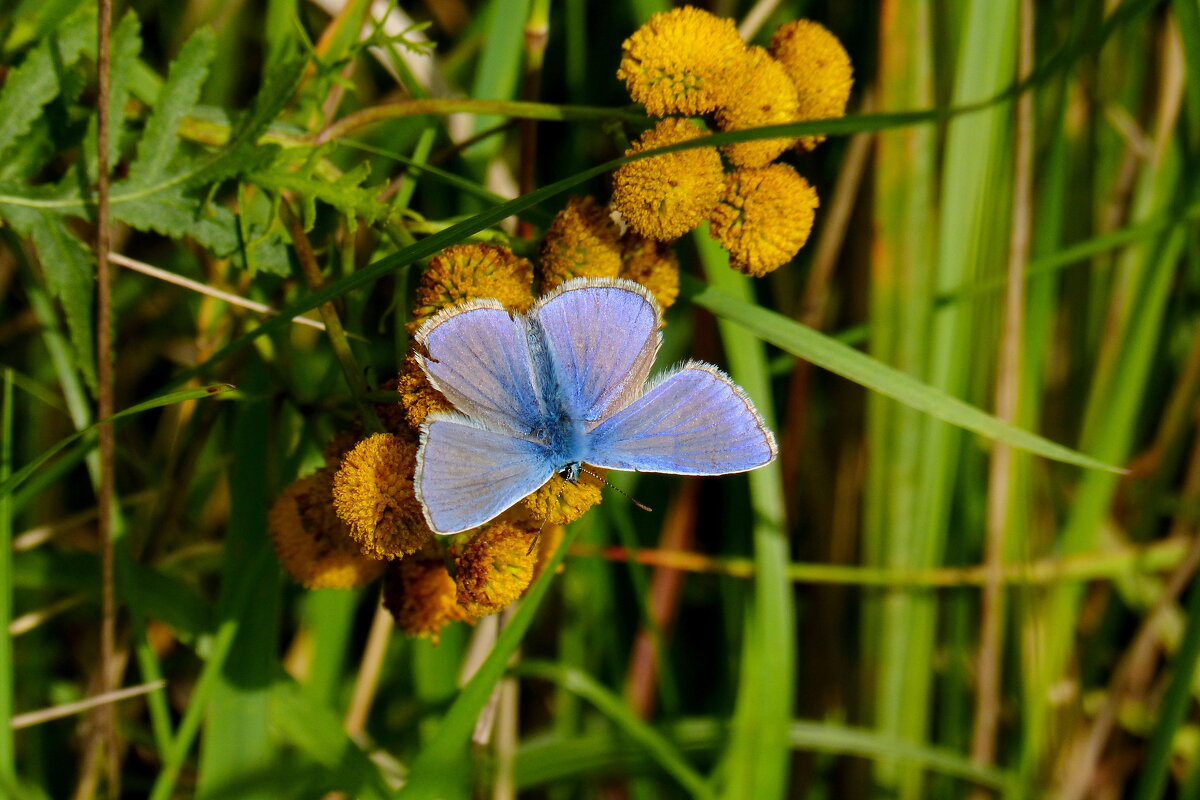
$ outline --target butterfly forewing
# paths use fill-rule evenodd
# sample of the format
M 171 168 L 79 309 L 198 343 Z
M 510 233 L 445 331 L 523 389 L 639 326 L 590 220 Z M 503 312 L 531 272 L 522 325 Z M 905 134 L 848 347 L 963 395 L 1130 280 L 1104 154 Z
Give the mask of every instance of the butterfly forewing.
M 655 382 L 642 396 L 600 423 L 589 435 L 587 463 L 606 468 L 694 475 L 714 475 L 741 472 L 761 466 L 773 460 L 777 451 L 774 439 L 745 393 L 716 368 L 705 364 L 691 363 Z
M 422 365 L 431 382 L 455 407 L 483 426 L 524 436 L 538 424 L 539 397 L 534 382 L 525 321 L 513 316 L 496 301 L 482 301 L 458 307 L 435 316 L 417 332 L 416 341 L 424 347 L 427 356 L 422 358 Z
M 640 287 L 629 282 L 607 284 L 593 281 L 571 281 L 541 303 L 533 313 L 543 330 L 548 351 L 556 363 L 569 409 L 584 422 L 594 422 L 620 408 L 641 391 L 659 347 L 659 312 L 652 298 Z
M 543 485 L 554 471 L 541 445 L 500 432 L 481 429 L 460 415 L 435 414 L 423 425 L 421 451 L 414 480 L 417 496 L 422 504 L 431 529 L 440 534 L 457 533 L 485 523 Z

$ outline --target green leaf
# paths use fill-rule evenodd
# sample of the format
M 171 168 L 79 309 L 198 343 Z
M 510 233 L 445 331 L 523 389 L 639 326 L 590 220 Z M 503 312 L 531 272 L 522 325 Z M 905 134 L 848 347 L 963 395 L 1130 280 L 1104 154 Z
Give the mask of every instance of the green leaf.
M 277 147 L 273 145 L 258 145 L 257 141 L 282 111 L 298 84 L 308 62 L 307 58 L 297 57 L 278 65 L 269 71 L 251 108 L 234 129 L 226 147 L 200 169 L 190 172 L 186 177 L 188 184 L 215 183 L 225 178 L 266 167 L 273 159 Z
M 52 38 L 44 41 L 34 48 L 19 66 L 9 72 L 0 92 L 0 162 L 8 152 L 30 129 L 35 120 L 41 116 L 43 107 L 57 97 L 61 89 L 59 70 L 72 66 L 95 35 L 95 14 L 78 14 Z
M 11 214 L 8 219 L 19 233 L 32 238 L 45 274 L 48 288 L 52 295 L 59 300 L 64 312 L 76 362 L 87 384 L 94 389 L 96 384 L 96 372 L 94 348 L 93 302 L 95 265 L 90 250 L 68 230 L 63 217 L 47 211 L 23 209 L 18 213 Z
M 347 218 L 351 232 L 355 230 L 357 218 L 361 216 L 370 224 L 386 214 L 387 206 L 376 199 L 376 189 L 361 185 L 370 174 L 370 163 L 363 162 L 353 169 L 336 177 L 317 174 L 325 147 L 309 150 L 294 148 L 282 152 L 269 169 L 257 171 L 249 176 L 249 181 L 278 190 L 288 189 L 301 195 L 305 203 L 305 225 L 311 227 L 315 217 L 314 201 L 319 200 L 332 206 Z
M 559 546 L 502 630 L 491 652 L 456 698 L 431 739 L 426 743 L 413 763 L 403 794 L 405 800 L 458 796 L 470 778 L 469 772 L 462 767 L 467 759 L 468 743 L 480 713 L 490 698 L 494 687 L 504 674 L 507 663 L 525 635 L 574 536 L 573 530 L 569 527 Z
M 304 689 L 291 680 L 280 680 L 271 687 L 269 694 L 270 722 L 288 742 L 294 745 L 309 758 L 331 771 L 336 788 L 349 793 L 353 797 L 380 799 L 390 795 L 381 773 L 368 755 L 346 733 L 342 721 L 333 710 L 323 706 L 306 695 Z
M 513 669 L 517 675 L 552 681 L 587 700 L 613 722 L 660 766 L 662 770 L 676 779 L 692 798 L 715 798 L 714 794 L 701 775 L 687 763 L 679 749 L 659 732 L 635 715 L 627 704 L 591 676 L 580 670 L 545 661 L 525 661 Z
M 812 363 L 945 422 L 1047 458 L 1088 468 L 1117 473 L 1124 472 L 1121 468 L 1100 461 L 1005 422 L 988 413 L 842 343 L 779 314 L 721 293 L 690 276 L 683 276 L 684 289 L 692 301 L 723 318 L 735 321 L 764 340 Z
M 160 91 L 152 113 L 146 123 L 142 137 L 138 143 L 136 156 L 129 170 L 128 184 L 132 186 L 147 185 L 162 178 L 178 147 L 178 129 L 184 117 L 194 109 L 215 53 L 215 36 L 210 29 L 205 28 L 198 31 L 184 44 L 175 60 L 171 63 L 167 78 Z
M 172 238 L 191 237 L 222 259 L 231 257 L 240 246 L 236 218 L 230 210 L 220 205 L 204 203 L 202 199 L 187 196 L 181 187 L 175 186 L 157 194 L 113 207 L 113 217 L 139 230 L 156 232 Z
M 109 136 L 107 157 L 110 174 L 119 159 L 122 127 L 124 122 L 126 104 L 129 97 L 133 72 L 138 64 L 142 43 L 140 32 L 140 23 L 136 15 L 130 10 L 122 19 L 112 34 L 109 100 Z M 97 148 L 91 147 L 84 150 L 93 158 Z
M 0 484 L 0 495 L 10 493 L 52 457 L 76 440 L 93 432 L 101 425 L 164 406 L 212 396 L 235 389 L 231 384 L 218 384 L 204 387 L 175 391 L 143 402 L 123 410 L 106 419 L 93 424 L 59 441 L 16 473 Z

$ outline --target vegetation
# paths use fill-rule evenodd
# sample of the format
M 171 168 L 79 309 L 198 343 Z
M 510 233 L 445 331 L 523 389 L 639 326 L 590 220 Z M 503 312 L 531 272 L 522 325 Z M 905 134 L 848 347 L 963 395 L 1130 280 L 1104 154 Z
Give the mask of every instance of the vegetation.
M 22 798 L 598 797 L 1200 797 L 1197 663 L 1200 658 L 1200 446 L 1195 409 L 1200 396 L 1200 9 L 1194 0 L 712 2 L 714 45 L 656 52 L 649 32 L 681 21 L 666 1 L 430 0 L 404 8 L 361 0 L 247 3 L 22 0 L 0 7 L 0 720 L 0 796 Z M 419 320 L 483 289 L 438 295 L 461 258 L 512 308 L 600 263 L 607 246 L 610 273 L 641 280 L 668 309 L 659 367 L 694 356 L 721 365 L 751 396 L 778 438 L 780 458 L 748 475 L 705 478 L 609 472 L 610 488 L 558 486 L 524 501 L 527 519 L 454 540 L 424 530 L 410 482 L 419 416 L 437 405 L 405 364 Z M 844 46 L 855 75 L 846 117 L 837 91 L 807 103 L 793 59 L 825 57 Z M 676 58 L 719 71 L 678 107 L 652 71 Z M 313 531 L 309 544 L 340 571 L 296 565 L 280 526 Z M 771 33 L 804 17 L 825 26 L 791 51 Z M 738 82 L 720 60 L 730 53 L 772 73 Z M 633 253 L 661 255 L 673 265 L 632 268 Z M 613 190 L 632 234 L 606 216 Z M 409 521 L 384 531 L 375 505 Z M 449 591 L 435 621 L 422 600 Z M 758 186 L 789 187 L 755 206 Z

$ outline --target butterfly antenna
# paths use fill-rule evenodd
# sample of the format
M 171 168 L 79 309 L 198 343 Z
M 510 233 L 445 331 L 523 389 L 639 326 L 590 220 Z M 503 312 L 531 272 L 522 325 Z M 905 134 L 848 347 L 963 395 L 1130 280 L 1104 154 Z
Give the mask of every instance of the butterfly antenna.
M 585 466 L 581 466 L 580 471 L 592 476 L 598 479 L 607 487 L 623 495 L 636 506 L 642 510 L 648 512 L 652 512 L 652 508 L 642 503 L 620 488 L 610 483 L 604 476 L 589 469 Z
M 543 519 L 536 534 L 527 551 L 526 555 L 529 556 L 537 545 L 547 522 L 547 519 L 543 518 Z M 561 503 L 562 491 L 560 490 L 557 500 Z

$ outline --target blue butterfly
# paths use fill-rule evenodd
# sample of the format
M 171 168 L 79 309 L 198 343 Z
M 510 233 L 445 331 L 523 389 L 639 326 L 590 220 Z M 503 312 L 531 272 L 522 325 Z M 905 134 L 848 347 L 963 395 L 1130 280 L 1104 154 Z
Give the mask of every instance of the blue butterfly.
M 692 361 L 646 382 L 660 343 L 660 311 L 651 293 L 630 280 L 574 279 L 540 300 L 527 315 L 513 315 L 496 300 L 480 300 L 444 309 L 417 331 L 418 359 L 431 384 L 447 398 L 456 411 L 431 413 L 422 427 L 414 484 L 430 528 L 438 534 L 453 534 L 484 524 L 545 484 L 556 473 L 574 482 L 585 464 L 601 468 L 692 475 L 714 475 L 742 472 L 768 464 L 777 455 L 776 441 L 745 392 L 714 366 Z

